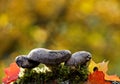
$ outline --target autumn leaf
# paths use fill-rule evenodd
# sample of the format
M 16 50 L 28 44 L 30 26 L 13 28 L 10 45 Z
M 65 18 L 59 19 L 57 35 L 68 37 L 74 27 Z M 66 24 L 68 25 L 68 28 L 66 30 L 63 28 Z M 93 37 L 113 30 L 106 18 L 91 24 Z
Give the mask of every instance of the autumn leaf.
M 116 75 L 108 75 L 107 73 L 108 69 L 108 65 L 109 61 L 106 62 L 104 61 L 100 63 L 95 63 L 92 59 L 88 67 L 89 72 L 93 73 L 93 69 L 94 67 L 98 67 L 99 71 L 102 71 L 105 75 L 104 79 L 110 81 L 120 81 L 120 78 Z
M 104 76 L 105 76 L 103 72 L 101 71 L 95 70 L 97 71 L 95 71 L 88 76 L 88 83 L 86 84 L 111 84 L 111 82 L 105 81 Z
M 14 81 L 18 78 L 18 75 L 20 71 L 20 69 L 15 62 L 13 63 L 12 64 L 11 62 L 10 67 L 6 68 L 5 71 L 6 76 L 2 79 L 2 82 L 5 84 L 9 84 Z

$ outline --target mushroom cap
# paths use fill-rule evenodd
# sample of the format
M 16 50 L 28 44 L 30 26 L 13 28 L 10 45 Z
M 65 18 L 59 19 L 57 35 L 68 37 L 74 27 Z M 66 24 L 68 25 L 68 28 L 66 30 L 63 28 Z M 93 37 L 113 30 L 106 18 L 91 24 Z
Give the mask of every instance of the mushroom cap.
M 29 60 L 26 55 L 19 55 L 21 56 L 17 56 L 15 60 L 18 66 L 24 68 L 33 68 L 39 65 L 39 63 L 32 60 Z
M 34 49 L 29 53 L 27 57 L 31 60 L 45 64 L 49 65 L 53 65 L 60 64 L 62 62 L 64 62 L 68 60 L 71 56 L 71 52 L 68 50 L 50 50 L 42 48 L 37 48 L 35 49 Z
M 90 60 L 92 56 L 89 52 L 85 51 L 78 51 L 80 52 L 76 52 L 72 54 L 71 58 L 67 61 L 66 61 L 65 65 L 72 66 L 76 66 L 80 64 L 81 65 L 86 63 Z

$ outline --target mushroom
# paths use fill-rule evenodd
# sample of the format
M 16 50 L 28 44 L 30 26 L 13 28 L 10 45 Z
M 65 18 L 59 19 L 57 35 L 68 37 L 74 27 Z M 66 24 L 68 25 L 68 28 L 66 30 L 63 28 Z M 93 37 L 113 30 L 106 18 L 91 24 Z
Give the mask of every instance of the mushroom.
M 72 54 L 71 58 L 67 61 L 66 61 L 65 65 L 71 66 L 75 66 L 85 64 L 90 60 L 92 56 L 89 52 L 85 51 L 78 51 L 80 52 L 76 52 Z
M 29 60 L 27 56 L 25 55 L 20 55 L 16 57 L 16 62 L 19 67 L 26 68 L 33 68 L 39 65 L 39 62 L 36 62 L 32 60 Z
M 28 58 L 31 60 L 42 63 L 48 65 L 57 65 L 68 60 L 71 56 L 71 52 L 68 50 L 50 50 L 42 48 L 35 48 L 37 49 L 33 49 L 28 55 Z
M 39 65 L 39 63 L 42 63 L 46 65 L 58 65 L 63 62 L 67 61 L 71 56 L 71 52 L 68 50 L 50 50 L 42 48 L 38 48 L 31 50 L 29 54 L 26 56 L 25 55 L 21 56 L 23 55 L 16 57 L 16 62 L 18 65 L 19 66 L 23 68 L 33 68 Z

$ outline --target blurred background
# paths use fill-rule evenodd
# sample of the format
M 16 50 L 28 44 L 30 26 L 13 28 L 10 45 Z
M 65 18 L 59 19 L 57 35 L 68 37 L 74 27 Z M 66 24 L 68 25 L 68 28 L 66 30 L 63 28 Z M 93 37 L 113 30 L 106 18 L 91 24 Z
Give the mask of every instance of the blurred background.
M 51 49 L 69 49 L 73 53 L 77 51 L 85 50 L 91 52 L 93 56 L 93 60 L 96 62 L 100 62 L 104 60 L 109 60 L 109 69 L 108 73 L 111 74 L 116 74 L 120 76 L 120 22 L 120 0 L 0 0 L 0 73 L 0 79 L 5 75 L 3 70 L 7 67 L 8 67 L 10 63 L 14 61 L 15 57 L 21 54 L 28 54 L 30 50 L 34 49 L 35 48 L 42 48 L 40 47 Z

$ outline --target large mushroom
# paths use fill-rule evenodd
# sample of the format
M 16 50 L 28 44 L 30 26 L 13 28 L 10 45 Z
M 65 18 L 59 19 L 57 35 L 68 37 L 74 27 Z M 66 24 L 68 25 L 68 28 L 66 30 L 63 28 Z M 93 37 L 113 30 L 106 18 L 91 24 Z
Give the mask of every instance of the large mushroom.
M 50 50 L 42 48 L 36 48 L 38 49 L 34 49 L 28 54 L 28 58 L 31 60 L 42 63 L 48 65 L 56 65 L 62 63 L 60 62 L 64 62 L 68 60 L 71 56 L 71 52 L 68 50 Z
M 71 58 L 67 61 L 66 61 L 65 65 L 72 66 L 76 66 L 85 64 L 90 60 L 92 56 L 89 52 L 85 51 L 78 51 L 80 52 L 76 52 L 72 54 Z
M 30 53 L 26 56 L 19 56 L 16 58 L 16 62 L 18 65 L 19 66 L 25 68 L 32 68 L 37 66 L 39 64 L 37 63 L 42 63 L 46 65 L 58 65 L 63 62 L 67 61 L 71 56 L 71 52 L 68 50 L 50 50 L 42 48 L 37 48 L 30 51 Z

